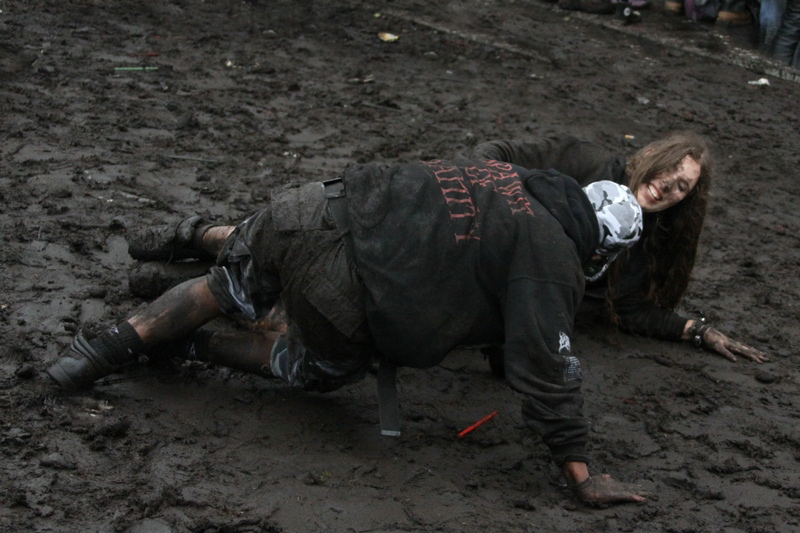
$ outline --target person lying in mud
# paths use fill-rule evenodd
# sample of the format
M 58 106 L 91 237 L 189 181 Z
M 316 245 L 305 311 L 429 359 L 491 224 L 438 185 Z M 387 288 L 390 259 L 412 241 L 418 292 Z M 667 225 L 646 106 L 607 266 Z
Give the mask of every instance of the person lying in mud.
M 166 259 L 218 252 L 216 263 L 206 275 L 176 285 L 122 323 L 93 338 L 81 331 L 68 351 L 47 372 L 66 389 L 85 388 L 132 360 L 143 350 L 161 345 L 161 352 L 276 377 L 308 391 L 328 392 L 363 378 L 376 362 L 419 368 L 436 366 L 455 346 L 502 342 L 506 347 L 506 381 L 523 396 L 523 421 L 542 438 L 578 498 L 591 503 L 639 502 L 644 499 L 640 489 L 605 475 L 590 476 L 587 466 L 587 420 L 583 417 L 580 362 L 570 353 L 574 315 L 583 295 L 585 265 L 605 264 L 637 240 L 641 232 L 642 211 L 630 189 L 612 182 L 597 182 L 583 189 L 572 179 L 554 171 L 529 170 L 499 161 L 433 161 L 389 166 L 378 163 L 348 166 L 340 179 L 308 184 L 276 193 L 269 204 L 237 226 L 206 226 L 194 216 L 173 227 L 151 227 L 129 237 L 129 252 L 138 259 Z M 222 334 L 197 328 L 220 315 L 239 315 L 255 321 L 267 315 L 279 301 L 289 318 L 285 333 L 250 331 Z
M 598 272 L 587 278 L 586 303 L 603 301 L 612 323 L 631 333 L 674 341 L 686 341 L 735 361 L 738 355 L 760 364 L 769 358 L 762 352 L 728 337 L 701 319 L 685 317 L 675 312 L 687 288 L 697 253 L 697 246 L 704 219 L 712 173 L 712 160 L 708 142 L 693 132 L 678 132 L 646 145 L 628 160 L 610 153 L 596 145 L 565 134 L 532 141 L 495 140 L 478 145 L 470 156 L 474 159 L 504 161 L 530 169 L 551 168 L 575 178 L 583 186 L 602 179 L 624 184 L 634 192 L 644 212 L 644 231 L 641 240 L 617 260 L 607 272 Z M 494 372 L 500 376 L 503 371 L 502 351 L 495 348 L 485 350 Z

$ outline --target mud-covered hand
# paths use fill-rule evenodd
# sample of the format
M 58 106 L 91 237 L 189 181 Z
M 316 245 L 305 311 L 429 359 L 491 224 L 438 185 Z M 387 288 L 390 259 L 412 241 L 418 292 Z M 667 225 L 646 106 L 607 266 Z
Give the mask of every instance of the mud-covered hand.
M 643 502 L 647 493 L 639 485 L 620 482 L 615 480 L 609 474 L 601 474 L 603 475 L 589 477 L 582 482 L 572 486 L 571 488 L 575 495 L 583 502 L 593 505 L 605 505 L 618 503 L 635 502 Z
M 737 360 L 736 355 L 740 355 L 757 363 L 762 363 L 769 360 L 766 354 L 756 349 L 737 341 L 731 339 L 719 331 L 713 328 L 708 328 L 705 332 L 702 339 L 702 343 L 705 348 L 712 350 L 734 362 Z

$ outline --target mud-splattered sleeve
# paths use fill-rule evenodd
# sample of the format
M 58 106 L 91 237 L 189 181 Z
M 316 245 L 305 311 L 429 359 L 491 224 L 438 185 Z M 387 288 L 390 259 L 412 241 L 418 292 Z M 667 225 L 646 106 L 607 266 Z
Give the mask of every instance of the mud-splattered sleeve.
M 574 285 L 524 277 L 519 277 L 510 281 L 504 307 L 506 323 L 505 366 L 507 384 L 523 394 L 522 414 L 525 424 L 541 437 L 550 450 L 554 461 L 559 464 L 568 461 L 588 462 L 586 451 L 588 424 L 582 413 L 583 397 L 581 390 L 581 373 L 579 360 L 571 354 L 571 341 L 575 308 L 578 304 L 580 296 Z
M 472 157 L 478 159 L 504 161 L 531 169 L 554 169 L 573 178 L 583 186 L 599 180 L 609 180 L 621 183 L 627 181 L 624 172 L 625 162 L 623 158 L 615 156 L 596 144 L 567 135 L 561 135 L 529 141 L 495 140 L 479 144 L 473 152 Z

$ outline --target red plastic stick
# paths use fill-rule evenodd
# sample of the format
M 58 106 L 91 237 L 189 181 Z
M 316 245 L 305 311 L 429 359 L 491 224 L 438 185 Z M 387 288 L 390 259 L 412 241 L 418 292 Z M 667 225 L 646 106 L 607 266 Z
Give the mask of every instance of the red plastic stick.
M 457 436 L 460 438 L 466 435 L 493 418 L 498 414 L 498 411 L 494 411 L 487 415 L 475 423 L 460 432 Z

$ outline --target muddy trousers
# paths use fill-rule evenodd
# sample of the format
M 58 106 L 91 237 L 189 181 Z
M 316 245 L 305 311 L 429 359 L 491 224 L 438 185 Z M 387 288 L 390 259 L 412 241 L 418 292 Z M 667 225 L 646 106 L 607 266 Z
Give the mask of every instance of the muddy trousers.
M 269 204 L 243 221 L 228 237 L 218 257 L 216 266 L 212 267 L 206 277 L 209 288 L 221 310 L 226 314 L 256 320 L 267 315 L 276 303 L 282 303 L 287 315 L 287 330 L 265 354 L 270 354 L 270 372 L 295 387 L 311 391 L 328 392 L 363 378 L 371 367 L 377 351 L 367 326 L 364 306 L 365 292 L 353 260 L 346 251 L 342 231 L 338 229 L 328 208 L 327 187 L 321 183 L 312 183 L 275 194 Z

